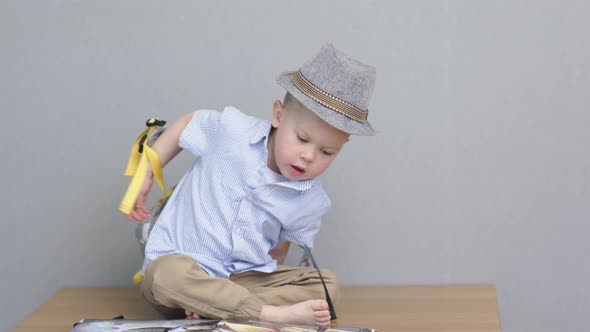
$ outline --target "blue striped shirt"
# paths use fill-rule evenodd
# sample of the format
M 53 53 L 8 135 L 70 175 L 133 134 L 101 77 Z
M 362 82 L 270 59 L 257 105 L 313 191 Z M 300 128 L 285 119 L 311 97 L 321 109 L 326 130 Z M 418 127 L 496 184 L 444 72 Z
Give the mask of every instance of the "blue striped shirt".
M 318 179 L 291 181 L 281 176 L 275 177 L 264 176 L 267 171 L 267 144 L 272 122 L 245 115 L 235 108 L 229 106 L 222 112 L 198 110 L 182 133 L 180 139 L 179 147 L 198 156 L 179 183 L 151 232 L 146 248 L 143 272 L 151 260 L 166 254 L 182 254 L 190 257 L 212 276 L 226 278 L 230 275 L 252 270 L 267 272 L 275 271 L 277 262 L 267 253 L 278 244 L 287 241 L 299 245 L 312 246 L 314 238 L 319 230 L 322 216 L 330 206 L 330 201 Z

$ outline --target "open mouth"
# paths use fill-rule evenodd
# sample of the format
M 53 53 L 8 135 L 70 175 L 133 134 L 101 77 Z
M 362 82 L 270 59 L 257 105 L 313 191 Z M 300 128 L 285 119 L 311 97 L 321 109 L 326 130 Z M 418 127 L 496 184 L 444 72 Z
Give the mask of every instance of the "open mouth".
M 305 171 L 306 170 L 302 168 L 294 165 L 291 165 L 291 170 L 294 175 L 302 175 Z

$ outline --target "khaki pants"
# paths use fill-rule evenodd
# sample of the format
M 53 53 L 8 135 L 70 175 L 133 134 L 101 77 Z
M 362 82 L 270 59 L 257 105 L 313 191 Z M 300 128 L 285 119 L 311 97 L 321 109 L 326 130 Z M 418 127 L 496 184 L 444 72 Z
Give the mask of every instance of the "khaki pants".
M 317 271 L 311 268 L 294 267 L 279 265 L 274 273 L 266 273 L 254 271 L 231 275 L 229 279 L 210 277 L 191 257 L 175 254 L 162 256 L 148 264 L 141 287 L 141 291 L 145 298 L 159 311 L 169 318 L 177 318 L 184 317 L 184 310 L 186 309 L 208 318 L 223 319 L 234 317 L 247 317 L 258 318 L 262 309 L 263 305 L 289 305 L 312 299 L 325 299 L 325 293 Z M 335 275 L 330 271 L 321 269 L 321 272 L 332 300 L 336 302 L 339 296 L 339 289 Z

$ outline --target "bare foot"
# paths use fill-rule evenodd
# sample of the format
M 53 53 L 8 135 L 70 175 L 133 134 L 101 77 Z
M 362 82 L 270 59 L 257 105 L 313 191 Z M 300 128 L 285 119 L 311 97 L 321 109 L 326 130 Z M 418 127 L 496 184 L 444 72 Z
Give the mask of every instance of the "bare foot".
M 189 310 L 185 310 L 185 313 L 187 317 L 187 319 L 200 319 L 200 315 L 197 313 L 193 312 Z
M 280 306 L 264 305 L 260 314 L 259 319 L 263 320 L 286 323 L 309 325 L 324 327 L 329 327 L 330 323 L 330 315 L 327 302 L 323 300 L 309 300 L 292 305 L 286 306 Z

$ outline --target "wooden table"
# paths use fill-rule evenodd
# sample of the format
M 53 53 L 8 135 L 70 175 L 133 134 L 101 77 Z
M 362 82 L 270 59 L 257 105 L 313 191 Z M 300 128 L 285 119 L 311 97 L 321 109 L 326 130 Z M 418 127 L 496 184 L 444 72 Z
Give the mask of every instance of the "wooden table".
M 496 299 L 495 285 L 458 285 L 456 286 L 351 286 L 342 288 L 342 297 L 336 308 L 339 319 L 333 323 L 337 326 L 370 327 L 382 332 L 404 331 L 411 332 L 421 331 L 454 332 L 466 331 L 473 332 L 493 332 L 501 331 Z M 18 326 L 13 332 L 31 332 L 35 331 L 58 332 L 68 332 L 74 323 L 83 318 L 111 318 L 122 314 L 128 319 L 161 319 L 161 315 L 154 310 L 139 294 L 138 289 L 133 287 L 122 287 L 118 288 L 64 288 L 59 291 Z

